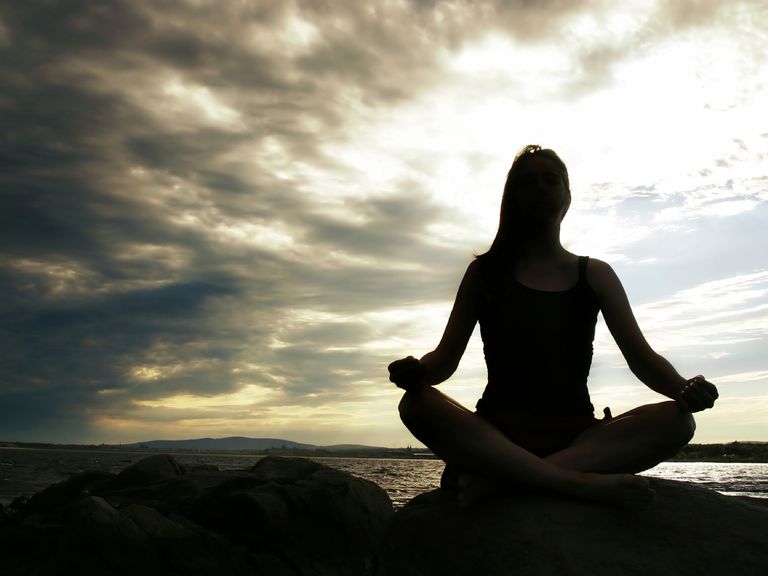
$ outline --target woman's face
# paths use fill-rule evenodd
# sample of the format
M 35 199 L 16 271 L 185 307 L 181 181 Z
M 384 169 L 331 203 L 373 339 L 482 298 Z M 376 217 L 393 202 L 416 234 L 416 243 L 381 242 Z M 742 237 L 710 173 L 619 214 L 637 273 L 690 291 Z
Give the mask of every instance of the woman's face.
M 554 219 L 561 220 L 570 203 L 570 196 L 556 163 L 543 156 L 532 155 L 520 161 L 513 178 L 513 191 L 516 208 L 515 212 L 522 218 L 532 223 L 541 223 Z

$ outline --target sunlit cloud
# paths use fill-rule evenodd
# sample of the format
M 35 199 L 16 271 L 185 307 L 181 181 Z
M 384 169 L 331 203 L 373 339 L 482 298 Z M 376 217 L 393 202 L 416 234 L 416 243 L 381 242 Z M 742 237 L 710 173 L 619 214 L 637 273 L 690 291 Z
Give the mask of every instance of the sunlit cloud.
M 135 401 L 137 405 L 153 408 L 163 407 L 184 410 L 193 409 L 214 410 L 221 407 L 235 406 L 244 407 L 254 404 L 258 404 L 278 395 L 277 391 L 273 388 L 250 384 L 246 384 L 233 393 L 210 396 L 198 396 L 185 394 L 152 400 Z M 159 376 L 153 373 L 153 377 Z
M 178 113 L 186 115 L 191 119 L 203 119 L 216 126 L 227 127 L 237 127 L 240 115 L 237 111 L 221 103 L 211 92 L 207 87 L 186 85 L 176 81 L 170 81 L 164 88 L 164 93 L 173 99 L 173 104 L 166 104 L 164 114 L 174 114 L 178 109 Z
M 667 300 L 637 307 L 637 315 L 644 326 L 665 349 L 702 345 L 721 346 L 765 337 L 768 332 L 768 272 L 759 272 L 737 277 L 713 281 L 680 292 Z

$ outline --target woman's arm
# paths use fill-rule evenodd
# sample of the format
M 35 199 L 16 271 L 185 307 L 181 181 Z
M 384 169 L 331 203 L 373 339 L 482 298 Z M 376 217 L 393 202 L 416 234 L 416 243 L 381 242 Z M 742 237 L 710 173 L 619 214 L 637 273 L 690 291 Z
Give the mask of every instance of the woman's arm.
M 627 362 L 630 369 L 642 382 L 655 391 L 677 401 L 683 409 L 694 412 L 712 407 L 718 395 L 716 387 L 699 376 L 688 380 L 684 379 L 667 360 L 653 350 L 646 340 L 638 325 L 621 282 L 611 267 L 606 263 L 596 259 L 590 259 L 587 274 L 587 278 L 598 298 L 605 322 Z
M 464 352 L 477 320 L 476 304 L 481 282 L 480 276 L 479 261 L 475 260 L 469 266 L 460 285 L 448 322 L 438 346 L 418 360 L 410 356 L 389 365 L 390 380 L 402 388 L 409 389 L 415 386 L 436 385 L 448 379 L 455 371 Z

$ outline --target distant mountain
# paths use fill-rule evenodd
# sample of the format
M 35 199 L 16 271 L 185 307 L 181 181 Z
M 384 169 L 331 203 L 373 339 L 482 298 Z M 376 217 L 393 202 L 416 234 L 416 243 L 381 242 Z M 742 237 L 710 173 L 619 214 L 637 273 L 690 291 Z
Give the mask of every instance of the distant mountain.
M 123 447 L 148 447 L 154 449 L 190 449 L 213 450 L 256 450 L 279 449 L 292 449 L 313 450 L 319 448 L 315 445 L 298 443 L 289 440 L 269 438 L 228 437 L 224 438 L 210 438 L 175 440 L 154 440 L 129 444 L 123 444 Z

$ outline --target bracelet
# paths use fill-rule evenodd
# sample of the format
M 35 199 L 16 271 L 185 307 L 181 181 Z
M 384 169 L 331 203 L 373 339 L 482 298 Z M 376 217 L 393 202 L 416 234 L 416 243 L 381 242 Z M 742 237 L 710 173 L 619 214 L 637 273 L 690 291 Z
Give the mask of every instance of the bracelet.
M 687 392 L 697 384 L 701 383 L 704 379 L 704 376 L 698 375 L 686 381 L 686 383 L 680 391 L 679 394 L 681 396 Z

